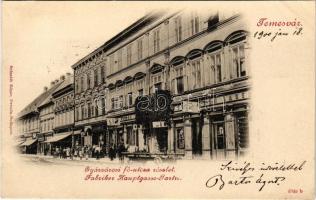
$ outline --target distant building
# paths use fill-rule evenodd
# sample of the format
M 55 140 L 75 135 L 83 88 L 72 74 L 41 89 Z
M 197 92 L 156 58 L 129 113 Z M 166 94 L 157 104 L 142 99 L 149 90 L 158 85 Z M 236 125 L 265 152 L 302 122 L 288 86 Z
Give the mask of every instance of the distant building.
M 34 100 L 28 105 L 18 114 L 17 118 L 17 122 L 19 133 L 19 137 L 25 142 L 19 144 L 20 148 L 23 153 L 36 154 L 40 149 L 38 138 L 39 137 L 44 134 L 40 133 L 45 130 L 46 132 L 46 127 L 44 130 L 41 126 L 49 127 L 48 123 L 52 123 L 50 115 L 47 119 L 44 116 L 44 112 L 50 112 L 49 109 L 44 109 L 41 114 L 39 107 L 46 105 L 49 102 L 51 95 L 55 90 L 62 82 L 57 81 L 53 81 L 50 88 L 44 86 L 44 91 Z

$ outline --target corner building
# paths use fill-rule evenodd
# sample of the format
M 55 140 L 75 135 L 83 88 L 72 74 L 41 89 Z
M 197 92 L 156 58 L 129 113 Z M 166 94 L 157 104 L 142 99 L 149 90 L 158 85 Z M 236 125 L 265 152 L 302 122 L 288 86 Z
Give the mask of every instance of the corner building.
M 100 70 L 95 73 L 80 73 L 80 68 L 88 63 L 100 63 L 106 76 L 104 86 L 91 88 L 90 91 L 96 91 L 95 95 L 101 95 L 106 106 L 103 126 L 105 132 L 103 140 L 107 146 L 116 145 L 122 140 L 127 145 L 130 152 L 148 152 L 154 154 L 165 153 L 182 155 L 188 158 L 199 158 L 212 159 L 232 158 L 247 152 L 248 146 L 249 78 L 249 46 L 247 38 L 247 29 L 242 17 L 238 14 L 220 13 L 215 12 L 203 13 L 191 11 L 183 11 L 175 13 L 166 13 L 154 12 L 145 16 L 108 41 L 99 48 L 75 64 L 75 83 L 79 88 L 86 83 L 94 82 L 93 77 L 99 77 Z M 156 100 L 160 91 L 167 91 L 171 93 L 172 101 L 171 105 L 172 111 L 167 119 L 157 119 L 150 121 L 136 122 L 135 99 L 142 95 Z M 97 104 L 92 100 L 85 104 L 87 97 L 87 89 L 77 95 L 79 111 L 75 113 L 80 117 L 81 113 L 92 112 Z

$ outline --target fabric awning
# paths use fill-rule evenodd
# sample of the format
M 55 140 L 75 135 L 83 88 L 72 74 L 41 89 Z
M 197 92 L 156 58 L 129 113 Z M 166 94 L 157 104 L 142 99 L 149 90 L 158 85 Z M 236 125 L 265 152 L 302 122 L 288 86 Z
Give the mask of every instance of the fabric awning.
M 20 146 L 29 146 L 33 144 L 33 143 L 37 141 L 37 139 L 29 139 L 31 140 L 27 140 L 19 145 Z
M 76 130 L 75 132 L 74 130 L 74 135 L 78 135 L 81 134 L 82 130 Z
M 66 138 L 67 137 L 71 135 L 71 132 L 66 132 L 68 133 L 56 134 L 52 137 L 48 138 L 45 142 L 46 143 L 50 143 L 59 141 Z

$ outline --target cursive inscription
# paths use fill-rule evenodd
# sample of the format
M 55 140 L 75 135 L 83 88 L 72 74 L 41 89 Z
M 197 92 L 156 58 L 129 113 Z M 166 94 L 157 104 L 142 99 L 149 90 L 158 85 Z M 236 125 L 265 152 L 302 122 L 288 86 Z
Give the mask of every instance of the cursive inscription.
M 223 173 L 219 173 L 207 179 L 205 185 L 208 188 L 216 188 L 220 190 L 224 189 L 226 185 L 235 186 L 254 184 L 258 185 L 258 190 L 259 192 L 263 191 L 265 187 L 272 186 L 278 186 L 282 183 L 286 181 L 286 176 L 292 173 L 297 173 L 303 170 L 306 161 L 302 161 L 301 163 L 297 163 L 281 164 L 277 162 L 271 164 L 261 163 L 257 167 L 249 162 L 245 162 L 241 164 L 232 161 L 228 161 L 220 165 L 219 170 L 222 171 Z M 225 177 L 224 172 L 230 172 L 229 177 Z

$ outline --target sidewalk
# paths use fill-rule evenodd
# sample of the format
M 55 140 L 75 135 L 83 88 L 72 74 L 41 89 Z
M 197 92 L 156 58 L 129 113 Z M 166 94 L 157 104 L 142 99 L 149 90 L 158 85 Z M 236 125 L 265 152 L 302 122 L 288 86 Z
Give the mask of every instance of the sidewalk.
M 79 158 L 69 159 L 71 158 L 64 159 L 62 158 L 45 155 L 25 154 L 21 154 L 21 157 L 31 158 L 38 159 L 49 160 L 54 162 L 55 161 L 60 161 L 65 162 L 63 161 L 76 162 L 82 162 L 105 163 L 117 164 L 120 163 L 119 159 L 117 158 L 112 161 L 107 157 L 101 158 L 97 160 L 96 158 L 89 158 L 87 159 L 83 158 L 80 160 Z

